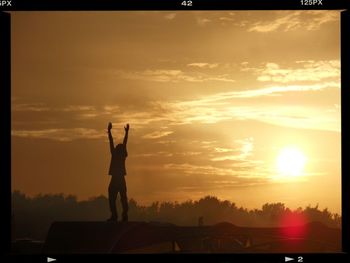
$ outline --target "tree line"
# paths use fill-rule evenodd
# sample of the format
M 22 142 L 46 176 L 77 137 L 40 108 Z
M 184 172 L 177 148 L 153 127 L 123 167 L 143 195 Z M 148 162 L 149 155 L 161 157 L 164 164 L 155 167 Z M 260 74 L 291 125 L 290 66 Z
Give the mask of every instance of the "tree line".
M 303 218 L 303 222 L 320 222 L 329 227 L 336 228 L 341 228 L 341 217 L 339 214 L 330 212 L 327 208 L 322 210 L 317 205 L 313 207 L 310 205 L 304 208 L 299 207 L 298 209 L 292 210 L 288 208 L 282 203 L 266 203 L 259 209 L 250 209 L 239 207 L 233 202 L 226 200 L 221 200 L 214 196 L 206 196 L 198 200 L 190 200 L 183 202 L 154 202 L 148 206 L 139 205 L 135 199 L 129 199 L 129 221 L 164 222 L 179 225 L 197 225 L 199 221 L 205 225 L 210 225 L 222 222 L 228 222 L 238 226 L 253 227 L 270 227 L 285 226 L 293 224 L 293 220 L 284 220 L 284 218 Z M 74 195 L 52 194 L 38 195 L 34 197 L 29 197 L 17 190 L 12 193 L 12 239 L 28 238 L 36 240 L 45 240 L 47 233 L 52 222 L 57 221 L 105 221 L 109 216 L 108 199 L 104 196 L 93 197 L 88 200 L 80 201 Z M 118 212 L 122 208 L 118 206 Z M 295 220 L 297 223 L 302 221 Z

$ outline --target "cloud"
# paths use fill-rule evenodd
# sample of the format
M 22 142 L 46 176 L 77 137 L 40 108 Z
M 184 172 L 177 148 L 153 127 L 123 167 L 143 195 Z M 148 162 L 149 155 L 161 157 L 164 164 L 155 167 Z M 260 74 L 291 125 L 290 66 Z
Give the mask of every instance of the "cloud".
M 339 11 L 292 11 L 294 12 L 286 11 L 282 11 L 278 13 L 278 17 L 276 18 L 272 16 L 274 20 L 264 21 L 260 21 L 253 24 L 248 30 L 248 32 L 258 32 L 262 33 L 271 32 L 279 30 L 284 31 L 290 31 L 302 28 L 306 30 L 318 30 L 322 25 L 330 22 L 339 21 Z
M 172 153 L 164 151 L 160 151 L 153 153 L 149 153 L 135 154 L 134 157 L 147 157 L 145 158 L 150 157 L 170 157 L 174 156 L 174 153 Z
M 118 71 L 114 72 L 120 77 L 125 79 L 138 80 L 144 80 L 162 82 L 177 81 L 184 78 L 184 73 L 180 70 L 150 70 L 130 72 L 118 70 Z
M 19 130 L 18 129 L 27 131 L 34 130 L 41 130 L 46 129 L 46 132 L 40 133 L 32 132 L 20 134 L 23 136 L 27 135 L 33 137 L 41 135 L 49 134 L 58 127 L 63 129 L 82 126 L 92 127 L 91 125 L 104 122 L 106 123 L 112 120 L 114 127 L 123 127 L 127 123 L 131 123 L 133 128 L 138 128 L 146 126 L 151 123 L 155 123 L 165 121 L 168 116 L 164 115 L 159 103 L 153 103 L 151 102 L 147 104 L 143 110 L 130 106 L 121 110 L 121 104 L 115 105 L 93 106 L 83 105 L 67 105 L 52 107 L 47 107 L 44 103 L 30 104 L 21 104 L 13 103 L 12 108 L 13 113 L 12 118 L 12 126 L 14 130 Z M 93 122 L 90 121 L 94 118 Z
M 233 99 L 252 98 L 266 96 L 275 96 L 283 94 L 281 93 L 291 92 L 316 91 L 328 88 L 340 88 L 340 82 L 324 82 L 320 84 L 304 85 L 283 85 L 266 87 L 266 88 L 237 91 L 226 92 L 218 93 L 202 97 L 196 100 L 192 100 L 175 103 L 180 106 L 195 106 L 202 107 L 213 106 L 226 105 L 230 104 L 229 100 Z
M 197 24 L 200 26 L 206 26 L 209 22 L 210 24 L 211 20 L 207 18 L 197 16 L 196 19 Z
M 40 103 L 34 103 L 30 104 L 20 103 L 12 103 L 11 108 L 12 111 L 18 111 L 16 112 L 24 111 L 41 112 L 45 111 L 49 111 L 51 109 L 48 107 L 44 105 L 46 104 Z
M 157 101 L 149 102 L 145 108 L 141 111 L 135 108 L 126 108 L 121 111 L 119 105 L 106 105 L 99 107 L 94 107 L 87 105 L 70 105 L 51 109 L 43 104 L 27 105 L 13 105 L 13 109 L 21 111 L 21 122 L 17 119 L 14 123 L 15 136 L 38 138 L 53 138 L 63 141 L 77 138 L 96 139 L 106 135 L 97 135 L 91 130 L 82 130 L 73 126 L 91 127 L 87 120 L 98 118 L 102 122 L 113 120 L 114 127 L 122 127 L 127 123 L 131 123 L 136 130 L 152 125 L 163 126 L 174 126 L 190 124 L 212 124 L 232 120 L 254 120 L 282 126 L 311 129 L 317 129 L 335 131 L 340 131 L 340 107 L 325 108 L 298 104 L 275 105 L 271 104 L 254 104 L 252 99 L 262 97 L 284 96 L 285 93 L 300 92 L 318 92 L 325 89 L 335 89 L 339 91 L 340 83 L 335 81 L 329 81 L 307 85 L 274 85 L 259 89 L 242 90 L 216 93 L 188 100 L 178 101 Z M 160 139 L 173 133 L 173 131 L 162 130 L 139 135 L 146 139 Z M 298 64 L 318 65 L 328 67 L 331 63 L 309 62 L 298 61 Z M 271 64 L 265 68 L 272 70 L 280 69 L 278 64 Z M 31 111 L 39 112 L 29 119 L 25 116 L 32 116 Z M 71 128 L 69 129 L 55 129 L 58 127 Z M 23 115 L 26 109 L 28 114 Z M 333 104 L 339 104 L 336 100 Z M 239 99 L 239 103 L 234 102 Z M 235 158 L 231 156 L 226 158 Z
M 307 26 L 307 30 L 315 30 L 319 29 L 321 25 L 331 22 L 338 21 L 340 20 L 340 12 L 338 11 L 329 11 L 325 12 L 319 11 L 308 11 L 309 13 L 310 14 L 314 16 L 314 18 L 312 23 L 307 23 L 306 28 Z
M 216 77 L 209 77 L 203 78 L 201 82 L 206 81 L 217 81 L 226 82 L 230 82 L 232 83 L 237 81 L 233 79 L 229 77 L 228 78 L 228 74 L 221 74 L 223 75 L 219 75 Z
M 67 112 L 71 114 L 73 113 L 77 113 L 78 117 L 82 119 L 90 119 L 95 118 L 101 115 L 103 113 L 98 111 L 97 110 L 94 106 L 82 105 L 71 105 L 61 108 L 55 108 L 51 110 L 54 111 L 58 111 Z
M 216 147 L 214 148 L 215 152 L 222 153 L 231 152 L 234 150 L 229 148 Z
M 74 128 L 70 129 L 54 129 L 32 130 L 12 130 L 11 133 L 12 136 L 25 138 L 44 139 L 48 139 L 57 141 L 66 142 L 72 141 L 78 139 L 96 139 L 105 138 L 106 136 L 105 131 L 99 131 L 94 129 L 80 128 Z
M 215 150 L 220 153 L 225 153 L 224 155 L 220 155 L 215 157 L 210 160 L 215 161 L 236 160 L 236 161 L 241 160 L 241 161 L 245 160 L 252 155 L 252 152 L 254 147 L 253 143 L 254 139 L 250 137 L 242 140 L 236 140 L 235 143 L 235 148 L 239 149 L 237 154 L 236 150 L 230 149 L 223 149 L 219 148 L 219 152 L 217 147 Z M 233 154 L 227 155 L 228 152 L 236 152 L 236 154 Z
M 280 28 L 281 27 L 285 27 L 284 31 L 287 31 L 291 29 L 296 27 L 300 22 L 297 13 L 293 13 L 286 16 L 282 17 L 281 17 L 272 21 L 264 22 L 258 22 L 254 23 L 254 25 L 248 29 L 248 32 L 252 32 L 252 31 L 264 33 L 262 32 L 269 32 L 274 31 Z
M 30 120 L 34 123 L 53 123 L 64 122 L 64 120 L 71 120 L 94 119 L 94 118 L 106 116 L 118 113 L 120 112 L 120 107 L 117 105 L 106 105 L 99 109 L 95 106 L 89 105 L 66 105 L 51 107 L 48 106 L 44 103 L 35 103 L 29 104 L 19 103 L 13 102 L 11 106 L 14 116 L 20 116 L 26 121 L 23 116 L 30 116 L 32 119 L 34 115 L 36 120 Z M 18 123 L 18 121 L 14 121 L 14 123 Z M 53 119 L 56 117 L 56 120 Z
M 116 105 L 105 105 L 104 107 L 103 105 L 104 114 L 113 114 L 121 111 L 120 108 L 120 106 Z
M 168 116 L 166 112 L 167 110 L 162 108 L 162 112 L 158 112 L 159 108 L 156 104 L 155 106 L 145 110 L 141 112 L 138 111 L 126 110 L 111 117 L 112 119 L 116 120 L 118 120 L 113 122 L 113 126 L 120 127 L 124 126 L 126 122 L 132 124 L 132 128 L 136 128 L 136 129 L 140 128 L 156 123 L 169 122 L 171 121 L 170 116 Z
M 67 106 L 61 109 L 54 109 L 56 110 L 60 110 L 69 112 L 76 111 L 94 111 L 97 109 L 93 106 L 85 105 L 71 105 Z
M 226 21 L 230 22 L 236 20 L 231 17 L 220 17 L 219 20 L 222 21 Z
M 235 79 L 230 78 L 228 74 L 214 75 L 209 75 L 201 73 L 186 73 L 181 70 L 174 70 L 159 69 L 155 70 L 149 70 L 129 72 L 118 70 L 114 72 L 118 77 L 131 80 L 153 81 L 158 82 L 178 82 L 182 81 L 193 82 L 218 81 L 227 82 L 235 82 Z
M 156 139 L 164 137 L 169 135 L 173 133 L 173 131 L 157 131 L 150 133 L 143 136 L 143 138 L 148 139 Z
M 277 64 L 272 62 L 266 63 L 263 67 L 257 68 L 251 68 L 246 65 L 248 64 L 242 65 L 242 71 L 250 71 L 257 75 L 257 80 L 264 82 L 275 82 L 284 83 L 302 81 L 320 81 L 325 79 L 334 78 L 340 78 L 340 61 L 338 60 L 316 61 L 310 60 L 308 61 L 296 61 L 296 66 L 292 68 L 283 68 Z
M 213 175 L 229 175 L 234 176 L 235 174 L 235 170 L 231 169 L 224 168 L 220 168 L 209 165 L 198 165 L 187 163 L 176 164 L 174 163 L 167 163 L 169 164 L 164 164 L 163 167 L 166 170 L 171 170 L 181 172 L 187 174 L 192 174 Z
M 167 171 L 172 171 L 178 174 L 193 175 L 200 175 L 202 183 L 205 182 L 210 184 L 217 181 L 217 184 L 223 183 L 224 181 L 228 182 L 245 182 L 249 184 L 254 184 L 255 180 L 258 179 L 264 180 L 266 183 L 272 177 L 269 172 L 265 172 L 259 169 L 259 171 L 253 167 L 242 162 L 231 168 L 227 168 L 219 167 L 212 165 L 199 165 L 187 163 L 168 163 L 163 165 L 163 169 Z M 241 168 L 239 169 L 240 164 Z
M 207 68 L 211 69 L 214 68 L 218 67 L 219 64 L 217 63 L 189 63 L 191 64 L 187 64 L 187 66 L 192 67 Z
M 167 20 L 173 20 L 176 16 L 178 14 L 174 13 L 171 13 L 164 15 L 164 18 Z
M 280 95 L 281 93 L 290 92 L 312 91 L 323 90 L 321 89 L 332 88 L 339 88 L 340 84 L 336 82 L 326 82 L 321 84 L 305 85 L 296 85 L 274 86 L 260 89 L 252 90 L 245 91 L 234 94 L 230 94 L 233 96 L 231 97 L 244 98 L 249 98 L 262 96 L 275 95 Z
M 95 112 L 96 110 L 97 109 L 93 106 L 87 105 L 70 105 L 62 107 L 50 107 L 45 105 L 45 103 L 35 103 L 29 104 L 21 103 L 17 103 L 13 102 L 11 106 L 12 106 L 12 111 L 16 111 L 17 112 L 21 111 L 34 112 L 45 112 L 49 111 L 64 112 Z
M 340 118 L 339 111 L 330 112 L 320 115 L 320 111 L 325 111 L 321 106 L 319 107 L 304 105 L 287 104 L 283 105 L 261 104 L 256 104 L 248 101 L 242 106 L 237 105 L 232 101 L 236 99 L 241 100 L 255 98 L 263 96 L 282 96 L 283 93 L 290 92 L 296 92 L 319 91 L 323 89 L 330 88 L 339 89 L 339 83 L 335 82 L 323 82 L 325 83 L 310 85 L 295 85 L 275 86 L 259 89 L 219 93 L 201 97 L 195 100 L 168 102 L 162 102 L 162 108 L 166 109 L 164 117 L 170 124 L 175 125 L 200 123 L 207 124 L 212 124 L 228 120 L 253 120 L 260 121 L 276 125 L 299 128 L 328 130 L 333 131 L 340 131 Z
M 308 92 L 316 93 L 326 89 L 335 89 L 334 94 L 339 93 L 340 85 L 339 81 L 319 81 L 313 84 L 305 85 L 271 85 L 264 88 L 232 91 L 211 94 L 188 100 L 176 101 L 154 101 L 148 102 L 146 107 L 141 110 L 130 107 L 121 110 L 121 105 L 106 105 L 98 107 L 90 105 L 69 105 L 51 108 L 42 103 L 26 104 L 13 103 L 12 108 L 14 115 L 13 127 L 15 131 L 13 135 L 17 136 L 35 138 L 53 138 L 57 140 L 65 141 L 80 138 L 92 139 L 104 137 L 105 134 L 99 135 L 95 134 L 93 130 L 82 129 L 78 127 L 91 127 L 87 120 L 98 118 L 102 122 L 113 120 L 114 127 L 122 127 L 127 123 L 131 123 L 133 128 L 140 129 L 150 125 L 167 126 L 171 125 L 175 126 L 189 124 L 212 124 L 232 120 L 254 120 L 276 125 L 299 128 L 328 130 L 340 132 L 340 107 L 325 108 L 298 104 L 275 105 L 271 104 L 254 104 L 252 99 L 262 97 L 280 97 L 290 95 L 285 93 Z M 275 63 L 266 63 L 263 68 L 249 68 L 249 63 L 243 63 L 242 66 L 263 76 L 276 77 L 297 80 L 302 71 L 307 76 L 315 74 L 317 79 L 328 78 L 335 78 L 339 69 L 339 61 L 335 60 L 325 61 L 309 61 L 297 61 L 298 68 L 283 68 Z M 173 133 L 173 131 L 162 130 L 140 135 L 145 139 L 160 139 Z M 183 71 L 175 71 L 166 71 L 168 78 L 176 78 L 184 73 Z M 227 158 L 238 158 L 227 153 Z M 157 74 L 164 74 L 164 71 L 156 71 Z M 340 104 L 337 100 L 330 104 Z M 155 72 L 147 74 L 154 76 Z

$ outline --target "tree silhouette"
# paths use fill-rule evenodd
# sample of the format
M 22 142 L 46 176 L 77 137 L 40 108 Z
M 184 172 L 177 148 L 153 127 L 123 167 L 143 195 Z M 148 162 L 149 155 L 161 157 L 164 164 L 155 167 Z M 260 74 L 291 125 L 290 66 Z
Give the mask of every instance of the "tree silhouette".
M 320 210 L 317 204 L 315 207 L 307 206 L 305 209 L 299 208 L 292 211 L 282 203 L 267 203 L 263 205 L 261 209 L 255 209 L 249 210 L 242 207 L 237 207 L 235 203 L 227 200 L 220 200 L 214 196 L 206 196 L 196 201 L 190 200 L 181 203 L 175 202 L 154 202 L 148 206 L 139 205 L 135 199 L 129 199 L 129 217 L 131 221 L 150 221 L 165 222 L 180 225 L 189 225 L 193 226 L 198 225 L 198 218 L 202 217 L 204 225 L 210 225 L 222 222 L 228 222 L 238 226 L 259 227 L 272 227 L 289 225 L 289 221 L 285 221 L 281 223 L 281 218 L 286 217 L 294 218 L 302 217 L 306 219 L 305 223 L 315 221 L 321 222 L 329 227 L 336 228 L 341 228 L 341 216 L 335 213 L 331 213 L 328 209 Z M 13 239 L 22 238 L 31 238 L 37 240 L 44 240 L 51 223 L 55 221 L 104 221 L 108 216 L 108 199 L 104 196 L 99 196 L 83 201 L 78 201 L 76 197 L 71 195 L 65 196 L 62 194 L 52 194 L 38 195 L 31 198 L 18 191 L 12 193 L 13 222 L 12 226 Z

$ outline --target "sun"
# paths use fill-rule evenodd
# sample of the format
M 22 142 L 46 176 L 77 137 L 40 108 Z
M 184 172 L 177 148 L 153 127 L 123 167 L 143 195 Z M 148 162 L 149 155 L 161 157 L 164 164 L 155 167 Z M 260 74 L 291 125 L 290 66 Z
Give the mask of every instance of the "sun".
M 287 147 L 283 149 L 282 149 L 279 154 L 277 158 L 277 168 L 280 174 L 280 175 L 288 177 L 296 177 L 302 175 L 306 161 L 306 158 L 302 151 L 301 152 L 298 148 L 292 147 Z

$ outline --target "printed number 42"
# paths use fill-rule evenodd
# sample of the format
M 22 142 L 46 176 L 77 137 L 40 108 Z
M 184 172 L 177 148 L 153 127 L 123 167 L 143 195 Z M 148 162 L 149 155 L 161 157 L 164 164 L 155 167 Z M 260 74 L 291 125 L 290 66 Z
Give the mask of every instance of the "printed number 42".
M 192 6 L 193 2 L 191 1 L 182 1 L 181 4 L 183 6 Z

